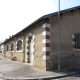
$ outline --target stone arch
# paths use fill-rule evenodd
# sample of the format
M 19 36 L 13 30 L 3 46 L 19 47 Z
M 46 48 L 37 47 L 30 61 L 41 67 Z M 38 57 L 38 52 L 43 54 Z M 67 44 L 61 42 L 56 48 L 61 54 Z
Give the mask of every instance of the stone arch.
M 16 51 L 19 52 L 17 51 L 22 52 L 23 49 L 23 38 L 19 38 L 16 42 Z M 21 47 L 22 49 L 18 50 L 18 42 L 21 41 L 21 45 L 22 43 Z
M 30 33 L 30 34 L 27 38 L 27 46 L 25 47 L 27 47 L 26 51 L 28 56 L 27 62 L 29 63 L 33 63 L 34 55 L 34 48 L 35 42 L 34 44 L 35 36 L 36 35 L 34 35 Z
M 14 43 L 12 42 L 10 47 L 11 51 L 14 51 Z
M 20 40 L 18 40 L 17 45 L 17 51 L 22 50 L 22 41 Z
M 6 49 L 6 51 L 9 51 L 9 44 L 7 44 Z

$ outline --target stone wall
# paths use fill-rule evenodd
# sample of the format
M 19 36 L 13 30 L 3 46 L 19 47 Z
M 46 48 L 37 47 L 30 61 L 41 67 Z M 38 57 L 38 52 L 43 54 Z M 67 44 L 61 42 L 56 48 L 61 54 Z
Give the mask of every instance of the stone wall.
M 58 65 L 58 16 L 54 16 L 50 18 L 50 21 L 49 19 L 47 23 L 45 20 L 35 24 L 36 25 L 33 25 L 29 28 L 14 37 L 5 43 L 6 45 L 8 44 L 12 44 L 10 43 L 14 42 L 15 48 L 14 46 L 13 56 L 16 56 L 18 61 L 20 61 L 28 63 L 29 55 L 29 38 L 32 38 L 34 34 L 35 38 L 34 36 L 34 50 L 33 54 L 34 56 L 33 60 L 33 64 L 31 64 L 37 67 L 43 69 L 57 69 Z M 74 51 L 73 48 L 73 40 L 72 35 L 76 33 L 80 33 L 80 10 L 76 9 L 78 10 L 76 10 L 72 12 L 67 12 L 62 15 L 61 14 L 60 21 L 60 41 L 61 49 L 60 54 L 61 52 L 60 56 L 61 62 L 60 60 L 61 68 L 73 67 L 78 66 L 80 65 L 79 59 L 80 61 L 80 52 L 78 51 Z M 16 44 L 17 40 L 20 40 L 18 39 L 22 39 L 23 43 L 23 50 L 20 52 L 18 52 L 16 51 L 17 47 L 16 49 Z M 7 53 L 6 51 L 6 57 L 10 58 L 11 57 L 10 52 L 9 50 Z M 45 24 L 45 28 L 44 26 Z
M 74 67 L 77 65 L 78 65 L 79 67 L 80 63 L 78 60 L 80 57 L 80 51 L 75 51 L 73 50 L 73 46 L 72 41 L 73 43 L 72 35 L 76 33 L 80 33 L 80 10 L 78 9 L 72 12 L 67 12 L 62 15 L 61 14 L 60 21 L 60 34 L 61 32 L 60 37 L 60 42 L 61 50 L 60 54 L 61 62 L 61 68 Z M 52 65 L 53 63 L 52 68 L 54 68 L 52 69 L 57 68 L 58 64 L 57 65 L 58 61 L 57 58 L 58 60 L 58 18 L 59 17 L 55 16 L 53 17 L 52 17 L 50 21 L 51 25 L 51 55 L 52 59 L 51 57 L 52 61 Z
M 43 59 L 43 42 L 42 44 L 43 37 L 42 33 L 43 31 L 43 27 L 42 29 L 43 22 L 41 22 L 37 24 L 32 26 L 32 27 L 26 30 L 24 31 L 26 32 L 23 32 L 9 40 L 10 41 L 6 42 L 6 46 L 8 43 L 10 48 L 10 46 L 10 45 L 13 41 L 14 45 L 14 51 L 10 51 L 10 50 L 9 48 L 9 52 L 8 50 L 6 53 L 6 57 L 11 58 L 12 57 L 10 53 L 13 53 L 13 56 L 18 58 L 16 59 L 19 61 L 28 63 L 29 55 L 29 46 L 28 39 L 30 36 L 31 35 L 35 35 L 34 42 L 34 56 L 33 65 L 39 68 L 44 69 L 45 66 L 46 68 L 45 64 L 46 65 L 44 60 Z M 21 46 L 23 46 L 23 50 L 21 51 L 17 51 L 17 42 L 18 40 L 22 40 L 23 41 L 23 45 Z M 25 39 L 24 37 L 25 34 Z M 25 50 L 24 48 L 25 45 Z

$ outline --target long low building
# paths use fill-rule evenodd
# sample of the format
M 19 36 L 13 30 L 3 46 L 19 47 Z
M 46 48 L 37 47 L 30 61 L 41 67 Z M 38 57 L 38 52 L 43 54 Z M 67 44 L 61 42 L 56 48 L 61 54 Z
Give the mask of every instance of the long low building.
M 42 69 L 45 70 L 57 69 L 58 67 L 58 12 L 54 12 L 54 13 L 49 14 L 41 17 L 35 21 L 19 32 L 13 36 L 3 42 L 5 52 L 4 50 L 4 53 L 7 58 L 17 57 L 16 58 L 17 60 L 23 62 L 27 63 Z M 78 7 L 75 7 L 60 11 L 60 48 L 60 65 L 61 69 L 64 68 L 79 67 L 80 65 L 80 6 L 76 6 Z

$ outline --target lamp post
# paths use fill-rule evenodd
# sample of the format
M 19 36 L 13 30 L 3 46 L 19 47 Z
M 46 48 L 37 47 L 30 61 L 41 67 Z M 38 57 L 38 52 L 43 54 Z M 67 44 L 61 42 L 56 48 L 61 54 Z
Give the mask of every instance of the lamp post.
M 60 71 L 60 0 L 58 0 L 58 71 Z

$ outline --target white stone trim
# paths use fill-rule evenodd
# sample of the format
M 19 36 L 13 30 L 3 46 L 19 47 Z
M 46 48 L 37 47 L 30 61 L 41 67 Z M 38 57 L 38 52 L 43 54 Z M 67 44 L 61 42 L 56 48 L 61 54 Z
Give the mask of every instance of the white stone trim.
M 15 51 L 10 51 L 13 52 Z
M 74 34 L 72 34 L 72 38 L 75 38 Z
M 42 35 L 51 35 L 50 32 L 51 31 L 44 31 L 43 30 Z
M 26 47 L 30 45 L 28 44 L 26 44 Z
M 15 45 L 13 44 L 15 43 L 11 42 L 10 45 L 11 48 L 11 44 Z
M 50 24 L 48 23 L 44 23 L 42 27 L 43 28 L 47 27 L 50 28 Z
M 16 44 L 17 46 L 17 42 L 16 40 Z
M 43 51 L 50 51 L 50 47 L 43 47 Z
M 32 50 L 34 54 L 34 47 Z
M 29 52 L 29 49 L 26 49 L 26 52 Z
M 33 50 L 32 48 L 34 54 L 35 48 L 34 50 L 35 41 L 34 43 L 35 38 L 35 34 L 33 34 L 31 33 L 26 39 L 28 42 L 28 37 L 32 36 L 31 42 L 33 43 Z M 29 47 L 29 43 L 27 43 L 26 46 L 26 48 Z M 26 49 L 26 52 L 29 52 L 29 49 Z
M 11 44 L 15 45 L 14 44 L 14 42 L 11 42 L 10 46 L 10 50 L 12 53 L 11 48 Z M 13 48 L 13 53 L 14 51 L 14 46 Z
M 33 40 L 33 45 L 34 47 L 35 43 Z
M 77 49 L 73 48 L 73 51 L 80 51 L 80 49 Z
M 51 43 L 50 39 L 44 39 L 43 38 L 42 43 Z
M 22 42 L 23 44 L 23 39 L 21 40 Z
M 28 41 L 28 37 L 26 37 L 26 41 Z
M 33 37 L 33 54 L 35 50 L 34 45 L 35 47 L 35 34 L 31 37 Z
M 23 48 L 23 43 L 22 46 Z
M 16 44 L 16 48 L 17 50 L 17 46 Z
M 29 36 L 32 36 L 32 33 L 29 33 Z
M 18 50 L 20 51 L 15 51 L 18 52 L 23 52 L 23 50 Z
M 33 35 L 33 39 L 35 39 L 35 35 Z
M 17 50 L 17 43 L 20 39 L 22 42 L 22 49 L 23 49 L 23 38 L 18 38 L 16 41 L 16 52 L 24 52 L 22 51 L 24 50 L 20 50 L 18 51 Z
M 43 55 L 42 59 L 43 57 L 43 60 L 46 60 L 46 55 Z
M 6 48 L 7 53 L 9 51 L 10 51 L 10 45 L 8 44 L 7 43 Z M 8 51 L 7 50 L 7 45 L 8 47 Z
M 73 40 L 72 44 L 75 45 L 75 42 Z
M 15 41 L 18 42 L 20 40 L 21 40 L 23 44 L 23 38 L 19 38 Z

